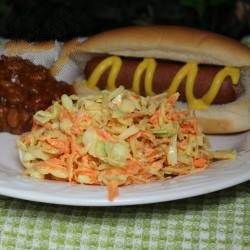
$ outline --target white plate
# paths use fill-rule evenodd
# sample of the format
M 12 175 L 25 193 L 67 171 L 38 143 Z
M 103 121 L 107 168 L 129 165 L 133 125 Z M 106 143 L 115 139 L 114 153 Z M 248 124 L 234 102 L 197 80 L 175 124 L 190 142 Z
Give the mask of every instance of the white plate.
M 77 185 L 66 183 L 45 180 L 45 181 L 34 180 L 28 177 L 22 176 L 22 167 L 18 159 L 18 155 L 15 145 L 16 136 L 5 133 L 0 133 L 0 194 L 12 197 L 28 200 L 48 203 L 83 206 L 114 206 L 123 205 L 142 204 L 167 201 L 185 198 L 203 194 L 219 190 L 241 183 L 250 179 L 250 153 L 244 152 L 239 153 L 237 160 L 231 161 L 218 162 L 205 171 L 189 176 L 179 177 L 169 180 L 149 184 L 124 187 L 120 188 L 120 196 L 112 202 L 107 201 L 107 189 L 104 187 Z M 246 150 L 250 150 L 250 132 L 231 136 L 214 136 L 210 137 L 211 143 L 214 149 L 236 148 L 239 151 Z M 69 61 L 60 72 L 56 79 L 70 82 L 81 74 L 80 70 L 73 62 Z M 49 66 L 59 52 L 55 46 L 54 50 L 37 55 L 29 54 L 24 54 L 23 57 L 35 60 L 34 62 L 41 63 L 46 66 Z M 6 54 L 4 46 L 0 46 L 0 54 Z M 2 43 L 6 43 L 7 40 L 0 39 Z M 85 38 L 78 38 L 81 40 Z
M 51 181 L 46 181 L 35 180 L 28 177 L 22 176 L 22 167 L 19 162 L 15 144 L 16 136 L 5 133 L 0 133 L 0 194 L 12 197 L 33 201 L 57 204 L 84 206 L 114 206 L 153 203 L 180 199 L 200 195 L 219 190 L 250 180 L 250 153 L 246 152 L 250 149 L 250 132 L 231 136 L 210 136 L 211 143 L 214 149 L 234 148 L 239 151 L 238 158 L 234 161 L 229 161 L 217 162 L 205 171 L 195 174 L 187 176 L 179 177 L 169 180 L 148 184 L 128 186 L 120 188 L 120 196 L 112 202 L 107 200 L 107 189 L 104 187 L 88 186 Z

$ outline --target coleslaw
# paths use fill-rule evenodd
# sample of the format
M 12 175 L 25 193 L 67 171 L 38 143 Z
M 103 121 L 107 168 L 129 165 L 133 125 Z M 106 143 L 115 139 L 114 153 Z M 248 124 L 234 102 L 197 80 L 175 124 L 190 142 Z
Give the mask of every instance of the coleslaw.
M 235 157 L 235 153 L 231 151 L 210 152 L 208 140 L 199 128 L 195 114 L 189 111 L 178 110 L 175 106 L 178 97 L 178 93 L 167 98 L 166 94 L 149 97 L 143 97 L 121 87 L 120 87 L 111 92 L 106 90 L 87 96 L 63 95 L 60 101 L 56 102 L 46 110 L 38 111 L 34 116 L 33 126 L 31 131 L 22 135 L 17 141 L 20 160 L 25 168 L 25 174 L 38 179 L 49 179 L 89 185 L 105 185 L 108 189 L 108 197 L 110 201 L 119 195 L 119 186 L 151 182 L 188 174 L 203 170 L 214 160 L 221 159 L 231 159 Z

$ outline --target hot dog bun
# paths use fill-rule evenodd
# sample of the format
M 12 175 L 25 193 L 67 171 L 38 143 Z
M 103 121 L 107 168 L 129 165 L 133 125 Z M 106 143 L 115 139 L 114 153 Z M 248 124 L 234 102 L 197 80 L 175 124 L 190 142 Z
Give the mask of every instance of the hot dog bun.
M 239 42 L 221 35 L 191 28 L 172 26 L 153 26 L 149 27 L 130 27 L 104 32 L 91 37 L 76 47 L 77 48 L 68 55 L 82 68 L 88 57 L 99 54 L 139 57 L 152 57 L 158 59 L 164 59 L 183 62 L 194 61 L 204 64 L 223 65 L 228 65 L 241 68 L 241 82 L 244 88 L 244 92 L 237 100 L 230 103 L 217 105 L 210 105 L 208 109 L 204 110 L 196 110 L 196 114 L 200 122 L 200 124 L 204 132 L 210 134 L 222 134 L 240 132 L 245 131 L 250 129 L 250 88 L 249 84 L 250 76 L 250 49 Z M 187 108 L 187 104 L 179 102 L 180 108 Z
M 184 62 L 192 60 L 196 61 L 200 63 L 222 65 L 230 65 L 239 67 L 246 66 L 250 66 L 250 49 L 237 41 L 221 35 L 206 31 L 199 30 L 191 28 L 175 26 L 148 26 L 146 27 L 129 27 L 103 32 L 91 37 L 77 47 L 77 52 L 90 53 L 101 53 L 124 56 L 141 57 L 150 57 Z

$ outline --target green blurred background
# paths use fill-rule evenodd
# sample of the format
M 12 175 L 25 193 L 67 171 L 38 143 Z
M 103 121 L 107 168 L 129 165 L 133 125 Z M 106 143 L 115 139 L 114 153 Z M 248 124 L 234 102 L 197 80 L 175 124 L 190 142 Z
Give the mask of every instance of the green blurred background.
M 18 0 L 9 1 L 7 0 L 0 0 L 0 36 L 7 38 L 20 38 L 32 41 L 45 40 L 50 39 L 67 40 L 76 36 L 87 36 L 111 28 L 132 25 L 165 24 L 173 24 L 191 26 L 218 32 L 235 38 L 240 39 L 244 36 L 249 34 L 250 20 L 250 0 L 178 0 L 174 1 L 164 0 L 118 0 L 114 1 L 108 0 L 97 1 L 87 0 L 70 1 L 54 0 L 48 1 Z

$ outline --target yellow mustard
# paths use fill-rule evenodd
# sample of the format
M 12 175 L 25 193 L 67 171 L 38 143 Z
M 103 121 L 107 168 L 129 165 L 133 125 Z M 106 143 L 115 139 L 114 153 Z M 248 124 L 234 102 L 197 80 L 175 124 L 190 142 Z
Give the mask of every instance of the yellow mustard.
M 188 106 L 193 109 L 206 109 L 212 103 L 216 96 L 224 80 L 227 76 L 231 77 L 233 84 L 237 84 L 239 80 L 240 76 L 240 70 L 237 68 L 227 66 L 220 70 L 215 76 L 209 89 L 207 93 L 200 98 L 195 98 L 194 93 L 194 87 L 195 81 L 198 71 L 198 64 L 192 61 L 187 63 L 182 67 L 181 67 L 175 76 L 169 87 L 166 91 L 168 92 L 168 96 L 174 93 L 178 90 L 180 83 L 186 78 L 185 90 L 185 94 L 187 99 Z M 122 61 L 120 57 L 116 56 L 110 56 L 99 63 L 92 73 L 87 82 L 88 87 L 93 88 L 96 86 L 102 74 L 109 68 L 111 67 L 107 82 L 107 89 L 111 90 L 116 88 L 116 80 L 122 65 Z M 136 93 L 140 93 L 140 87 L 141 77 L 145 71 L 145 79 L 144 83 L 145 89 L 146 94 L 150 96 L 155 94 L 152 87 L 154 74 L 157 64 L 154 58 L 145 58 L 139 64 L 136 69 L 133 77 L 132 86 L 132 90 L 136 92 Z
M 110 56 L 99 63 L 92 73 L 87 82 L 88 87 L 93 88 L 96 86 L 99 80 L 102 75 L 107 69 L 111 67 L 110 73 L 108 77 L 107 84 L 107 89 L 111 90 L 116 88 L 115 82 L 119 72 L 122 65 L 122 61 L 120 57 L 116 56 Z
M 140 84 L 143 73 L 145 70 L 145 89 L 146 95 L 151 96 L 155 94 L 152 89 L 153 78 L 156 66 L 156 62 L 154 59 L 150 58 L 147 58 L 143 60 L 137 67 L 134 74 L 132 84 L 132 90 L 136 92 L 136 93 L 140 93 Z

